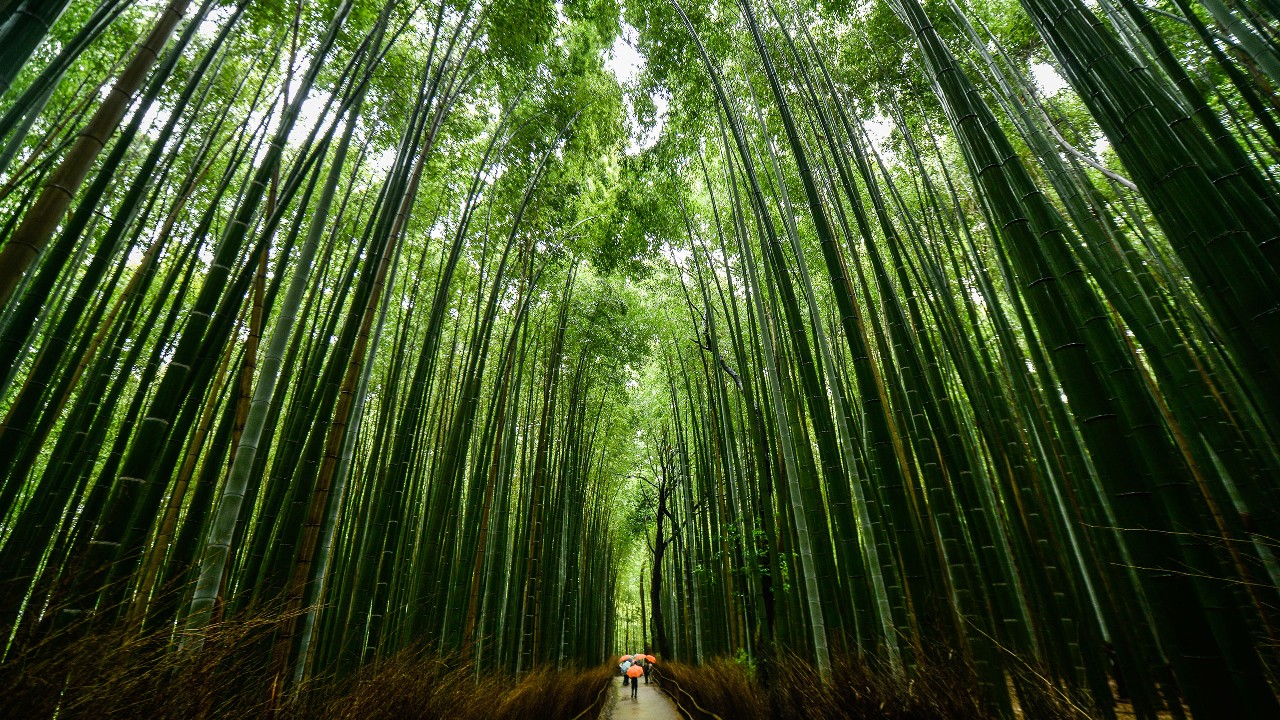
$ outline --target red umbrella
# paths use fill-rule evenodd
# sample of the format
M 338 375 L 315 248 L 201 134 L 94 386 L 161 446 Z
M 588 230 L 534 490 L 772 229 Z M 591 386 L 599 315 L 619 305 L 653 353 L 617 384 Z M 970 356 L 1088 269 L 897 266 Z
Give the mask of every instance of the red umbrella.
M 644 672 L 643 668 L 637 664 L 633 664 L 626 672 L 627 676 L 634 679 L 643 676 Z

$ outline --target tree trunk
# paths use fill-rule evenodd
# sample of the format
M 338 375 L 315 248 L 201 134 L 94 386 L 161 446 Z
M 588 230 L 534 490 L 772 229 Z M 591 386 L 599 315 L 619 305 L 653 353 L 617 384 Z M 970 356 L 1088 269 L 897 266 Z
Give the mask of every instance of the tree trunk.
M 0 308 L 6 304 L 20 282 L 27 269 L 43 250 L 65 214 L 74 196 L 92 168 L 95 160 L 123 119 L 131 99 L 140 87 L 178 23 L 185 14 L 191 0 L 171 0 L 147 38 L 138 48 L 134 56 L 46 185 L 39 197 L 28 211 L 22 223 L 8 240 L 0 254 Z M 0 67 L 8 67 L 1 61 Z

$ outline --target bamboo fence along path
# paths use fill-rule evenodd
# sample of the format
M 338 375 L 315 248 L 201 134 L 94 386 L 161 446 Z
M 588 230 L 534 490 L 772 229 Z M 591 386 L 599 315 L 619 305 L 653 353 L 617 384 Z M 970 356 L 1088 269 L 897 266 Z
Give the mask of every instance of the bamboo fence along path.
M 601 720 L 679 720 L 680 716 L 671 700 L 653 684 L 646 685 L 642 683 L 639 687 L 637 699 L 632 700 L 630 686 L 623 686 L 619 680 L 615 679 L 616 694 L 613 701 L 601 715 Z

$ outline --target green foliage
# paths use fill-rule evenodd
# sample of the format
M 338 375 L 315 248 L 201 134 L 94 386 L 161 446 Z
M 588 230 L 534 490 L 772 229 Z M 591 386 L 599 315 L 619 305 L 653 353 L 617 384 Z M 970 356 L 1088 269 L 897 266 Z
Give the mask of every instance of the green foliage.
M 557 23 L 556 3 L 551 0 L 515 0 L 495 4 L 487 10 L 485 34 L 487 42 L 486 55 L 495 66 L 516 69 L 536 67 L 543 59 L 554 36 Z
M 610 187 L 611 201 L 602 208 L 604 215 L 597 223 L 598 239 L 591 251 L 592 261 L 605 272 L 616 270 L 643 273 L 648 265 L 645 261 L 665 246 L 673 246 L 682 243 L 683 223 L 678 204 L 671 202 L 683 190 L 677 177 L 666 171 L 659 153 L 647 151 L 638 155 L 624 157 L 616 177 Z

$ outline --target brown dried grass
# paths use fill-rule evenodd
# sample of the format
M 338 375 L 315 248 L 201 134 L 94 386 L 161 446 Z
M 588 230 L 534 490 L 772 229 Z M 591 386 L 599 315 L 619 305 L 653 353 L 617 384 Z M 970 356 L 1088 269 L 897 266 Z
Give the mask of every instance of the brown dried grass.
M 306 716 L 326 720 L 397 720 L 401 718 L 476 720 L 491 718 L 595 718 L 608 694 L 602 692 L 613 675 L 612 668 L 605 666 L 585 671 L 540 669 L 516 677 L 490 672 L 477 675 L 472 665 L 432 656 L 417 650 L 406 650 L 389 659 L 371 665 L 346 682 L 342 690 L 326 698 Z
M 672 662 L 662 662 L 658 681 L 692 717 L 751 720 L 987 720 L 998 716 L 984 708 L 977 691 L 977 680 L 968 664 L 959 656 L 943 654 L 922 655 L 922 663 L 908 676 L 896 676 L 852 657 L 833 658 L 832 680 L 824 683 L 811 663 L 793 655 L 783 655 L 768 665 L 767 677 L 752 665 L 730 658 L 720 658 L 698 667 Z M 1036 720 L 1080 720 L 1090 713 L 1067 703 L 1058 689 L 1031 684 Z
M 219 718 L 289 720 L 390 720 L 415 719 L 486 720 L 490 718 L 595 718 L 608 695 L 602 691 L 612 676 L 612 668 L 536 670 L 518 678 L 490 671 L 477 673 L 474 666 L 455 657 L 438 657 L 418 648 L 407 649 L 341 677 L 317 677 L 297 692 L 282 698 L 266 673 L 271 639 L 279 617 L 257 617 L 220 623 L 201 633 L 198 642 L 182 643 L 167 631 L 141 635 L 123 630 L 80 632 L 73 628 L 15 652 L 0 667 L 0 716 L 37 720 L 45 718 L 64 720 L 199 720 Z

